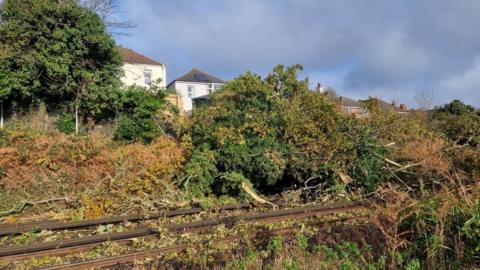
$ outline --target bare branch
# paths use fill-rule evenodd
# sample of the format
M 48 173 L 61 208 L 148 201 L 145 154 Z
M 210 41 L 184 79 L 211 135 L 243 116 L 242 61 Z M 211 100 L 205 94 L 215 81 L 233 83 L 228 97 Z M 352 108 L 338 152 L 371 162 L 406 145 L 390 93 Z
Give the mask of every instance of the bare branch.
M 98 14 L 112 34 L 119 35 L 126 35 L 125 29 L 130 29 L 136 27 L 136 25 L 129 21 L 120 21 L 116 18 L 116 14 L 119 10 L 121 6 L 122 0 L 79 0 L 80 4 L 86 8 Z
M 420 110 L 428 110 L 432 108 L 434 98 L 433 96 L 433 92 L 429 90 L 424 90 L 420 92 L 415 96 L 416 103 Z

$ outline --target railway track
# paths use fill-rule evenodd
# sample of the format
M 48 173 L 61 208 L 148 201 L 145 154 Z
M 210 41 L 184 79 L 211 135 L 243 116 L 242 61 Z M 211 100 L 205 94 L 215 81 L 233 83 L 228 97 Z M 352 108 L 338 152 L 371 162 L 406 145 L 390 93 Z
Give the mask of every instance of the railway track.
M 43 268 L 40 270 L 61 270 L 76 269 L 80 270 L 84 269 L 101 268 L 130 263 L 148 258 L 155 257 L 163 254 L 176 253 L 187 250 L 190 246 L 187 244 L 180 244 L 178 245 L 170 246 L 151 250 L 135 252 L 127 254 L 87 261 Z M 244 239 L 244 236 L 231 236 L 213 240 L 209 243 L 213 245 L 222 244 L 226 244 L 240 241 Z M 298 226 L 293 226 L 291 227 L 269 231 L 269 235 L 283 235 L 294 232 L 300 227 Z M 342 222 L 359 219 L 366 218 L 369 216 L 363 215 L 352 217 L 308 224 L 311 225 L 319 225 L 327 223 Z M 202 242 L 194 244 L 195 246 L 199 246 L 203 244 Z M 255 235 L 248 238 L 257 238 L 257 235 Z
M 24 223 L 9 225 L 0 225 L 0 236 L 16 235 L 28 232 L 36 232 L 44 230 L 53 231 L 78 229 L 110 224 L 116 224 L 124 222 L 137 222 L 142 220 L 157 219 L 157 218 L 181 216 L 197 214 L 206 210 L 199 208 L 192 208 L 190 209 L 185 209 L 169 211 L 160 211 L 160 212 L 148 215 L 139 215 L 117 216 L 99 219 L 74 222 L 66 222 L 66 223 L 54 221 L 47 221 Z M 251 208 L 253 206 L 249 203 L 241 203 L 243 204 L 228 205 L 220 207 L 218 210 L 222 211 L 226 211 Z
M 257 222 L 269 222 L 280 221 L 297 218 L 326 215 L 357 210 L 364 207 L 364 202 L 346 204 L 335 204 L 324 206 L 315 206 L 275 210 L 267 212 L 236 216 L 218 218 L 178 224 L 168 224 L 161 228 L 173 232 L 194 232 L 205 231 L 214 228 L 219 225 L 231 226 L 242 224 Z M 127 244 L 130 239 L 140 237 L 154 237 L 159 235 L 159 230 L 154 228 L 143 228 L 126 232 L 105 234 L 55 242 L 16 247 L 9 247 L 0 249 L 0 261 L 15 261 L 38 256 L 52 256 L 82 252 L 96 247 L 98 244 L 109 241 L 119 241 Z M 84 267 L 81 263 L 75 266 L 63 266 L 48 268 L 46 269 L 85 269 L 93 267 L 103 267 L 106 265 L 129 262 L 134 258 L 144 258 L 170 252 L 177 252 L 186 248 L 184 244 L 177 246 L 145 251 L 109 258 L 101 259 L 98 264 L 93 266 L 86 261 Z M 225 241 L 221 239 L 217 241 Z

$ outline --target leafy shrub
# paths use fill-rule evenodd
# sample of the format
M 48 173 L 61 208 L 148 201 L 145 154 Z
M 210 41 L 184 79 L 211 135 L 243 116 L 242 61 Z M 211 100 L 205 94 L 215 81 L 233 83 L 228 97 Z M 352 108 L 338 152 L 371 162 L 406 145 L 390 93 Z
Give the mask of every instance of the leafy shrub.
M 122 98 L 122 102 L 121 117 L 116 131 L 115 132 L 114 137 L 116 140 L 128 142 L 142 141 L 144 143 L 149 143 L 162 134 L 162 130 L 156 120 L 161 110 L 165 104 L 164 95 L 161 91 L 149 91 L 143 88 L 135 86 L 132 86 L 125 91 Z
M 297 80 L 297 72 L 302 68 L 298 66 L 287 67 L 279 66 L 263 80 L 257 75 L 249 73 L 227 83 L 223 90 L 212 94 L 212 106 L 199 108 L 193 112 L 192 129 L 191 136 L 194 149 L 203 149 L 199 152 L 208 152 L 211 157 L 209 166 L 215 166 L 216 170 L 215 175 L 201 181 L 206 193 L 213 191 L 222 194 L 236 191 L 230 188 L 212 188 L 214 184 L 227 174 L 235 175 L 234 179 L 244 179 L 250 181 L 255 188 L 263 192 L 273 193 L 285 187 L 290 187 L 296 184 L 303 184 L 309 179 L 315 179 L 316 184 L 323 182 L 326 186 L 333 185 L 342 180 L 338 175 L 348 175 L 355 178 L 352 183 L 343 183 L 350 186 L 372 190 L 386 177 L 383 156 L 386 152 L 385 148 L 379 143 L 371 130 L 361 126 L 359 121 L 342 114 L 336 108 L 334 104 L 323 95 L 309 91 L 307 80 Z M 192 160 L 188 168 L 201 167 Z M 186 174 L 194 173 L 187 170 Z
M 133 117 L 123 115 L 120 119 L 116 131 L 115 129 L 114 139 L 119 141 L 132 142 L 140 141 L 146 144 L 151 142 L 162 134 L 162 132 L 153 119 L 137 119 Z
M 249 180 L 244 177 L 241 173 L 232 172 L 228 172 L 218 177 L 218 179 L 213 183 L 213 187 L 214 191 L 218 194 L 228 194 L 231 196 L 239 197 L 243 197 L 244 193 L 242 186 L 242 182 L 248 184 Z
M 141 131 L 138 127 L 134 120 L 130 117 L 126 116 L 122 116 L 119 120 L 116 130 L 115 129 L 114 139 L 119 140 L 130 142 L 133 142 L 137 140 L 140 136 Z
M 372 136 L 373 132 L 367 128 L 358 128 L 358 134 L 352 144 L 352 148 L 354 159 L 349 161 L 347 165 L 347 170 L 352 178 L 354 179 L 353 185 L 364 188 L 369 192 L 374 192 L 383 179 L 383 182 L 390 178 L 387 171 L 385 169 L 386 163 L 383 157 L 388 155 L 388 150 L 384 147 Z
M 56 126 L 59 131 L 66 134 L 73 134 L 76 130 L 75 123 L 75 119 L 72 115 L 64 113 L 62 113 L 56 122 Z
M 435 128 L 444 134 L 450 139 L 460 144 L 467 144 L 473 146 L 480 145 L 480 112 L 473 107 L 458 100 L 455 100 L 440 107 L 436 107 L 431 114 L 431 120 L 434 128 Z
M 203 194 L 212 192 L 212 186 L 215 181 L 215 179 L 218 175 L 218 171 L 216 165 L 215 157 L 213 152 L 206 149 L 194 149 L 190 159 L 188 163 L 184 166 L 184 171 L 187 177 L 184 181 L 183 185 L 187 192 L 194 196 L 199 196 Z

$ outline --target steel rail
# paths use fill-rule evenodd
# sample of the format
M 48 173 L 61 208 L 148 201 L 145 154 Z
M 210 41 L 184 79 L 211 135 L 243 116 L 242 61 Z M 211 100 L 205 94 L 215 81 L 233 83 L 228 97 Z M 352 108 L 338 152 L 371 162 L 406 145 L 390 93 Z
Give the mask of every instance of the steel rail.
M 25 260 L 31 258 L 35 257 L 56 256 L 60 256 L 67 255 L 75 253 L 84 252 L 98 247 L 98 244 L 88 244 L 86 245 L 76 246 L 65 248 L 61 248 L 53 250 L 49 250 L 41 251 L 25 254 L 15 255 L 1 258 L 0 260 L 5 263 L 9 262 Z M 324 224 L 342 221 L 343 222 L 358 219 L 367 218 L 369 215 L 357 215 L 359 216 L 348 217 L 331 220 L 309 222 L 305 223 L 309 226 L 319 226 Z M 130 243 L 134 239 L 127 239 L 115 241 L 116 244 L 123 245 Z M 148 236 L 143 239 L 155 239 L 155 236 Z
M 189 247 L 187 244 L 181 244 L 172 246 L 150 250 L 135 252 L 127 254 L 87 261 L 43 268 L 40 270 L 45 270 L 76 269 L 80 270 L 84 269 L 101 268 L 123 264 L 130 263 L 148 258 L 155 257 L 164 254 L 181 252 L 185 250 Z M 233 236 L 212 240 L 212 244 L 228 243 L 240 241 L 245 237 L 239 236 Z M 345 218 L 341 218 L 333 220 L 314 223 L 316 225 L 327 223 L 342 222 L 368 217 L 365 215 Z M 292 232 L 299 228 L 298 226 L 292 226 L 292 227 L 274 230 L 275 231 L 269 232 L 274 235 L 280 235 Z M 195 243 L 195 245 L 199 245 L 202 243 Z
M 149 215 L 141 215 L 115 216 L 106 218 L 73 222 L 61 223 L 63 222 L 45 221 L 19 224 L 7 225 L 0 226 L 0 236 L 16 235 L 21 234 L 26 232 L 48 230 L 52 231 L 63 230 L 68 230 L 85 228 L 107 224 L 115 224 L 125 222 L 135 222 L 143 220 L 154 219 L 165 217 L 170 217 L 197 214 L 206 210 L 199 208 L 192 208 L 190 209 L 184 209 L 168 211 L 162 211 Z M 232 205 L 228 205 L 220 207 L 219 210 L 225 211 L 232 210 L 249 208 L 253 205 L 249 203 L 241 203 L 243 204 Z
M 342 204 L 334 204 L 326 206 L 316 206 L 276 210 L 263 213 L 259 213 L 242 216 L 237 216 L 206 220 L 180 224 L 169 224 L 164 226 L 165 229 L 175 232 L 188 231 L 192 231 L 208 229 L 221 224 L 228 226 L 234 225 L 243 222 L 253 222 L 283 220 L 298 217 L 305 217 L 317 215 L 325 215 L 334 213 L 359 209 L 363 207 L 363 202 L 358 203 Z M 113 233 L 103 235 L 99 235 L 67 240 L 16 247 L 9 247 L 0 249 L 0 258 L 11 256 L 66 248 L 77 247 L 84 245 L 98 244 L 103 242 L 124 240 L 138 237 L 142 237 L 155 235 L 159 233 L 158 229 L 149 228 L 145 228 L 127 232 Z

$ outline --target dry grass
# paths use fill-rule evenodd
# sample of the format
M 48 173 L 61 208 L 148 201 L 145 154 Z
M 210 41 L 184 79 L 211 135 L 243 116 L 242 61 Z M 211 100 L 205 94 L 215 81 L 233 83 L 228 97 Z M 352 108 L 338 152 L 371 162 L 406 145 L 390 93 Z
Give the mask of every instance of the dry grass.
M 475 265 L 475 261 L 479 259 L 477 252 L 480 247 L 478 240 L 480 236 L 480 182 L 468 186 L 444 185 L 440 192 L 432 192 L 421 197 L 415 197 L 392 185 L 382 188 L 379 193 L 379 197 L 384 199 L 385 206 L 378 205 L 374 223 L 382 233 L 386 240 L 385 252 L 389 260 L 389 269 L 401 268 L 401 262 L 399 262 L 397 254 L 408 254 L 404 260 L 419 259 L 425 269 L 446 269 L 462 267 L 468 268 Z
M 72 186 L 81 187 L 89 183 L 105 177 L 114 174 L 115 158 L 115 152 L 108 146 L 109 141 L 102 137 L 92 137 L 78 138 L 58 133 L 51 135 L 22 133 L 21 131 L 9 134 L 10 139 L 7 148 L 0 148 L 0 166 L 3 170 L 5 175 L 1 180 L 2 185 L 7 189 L 15 189 L 21 187 L 28 187 L 36 184 L 39 179 L 66 179 Z
M 123 145 L 114 143 L 109 139 L 95 134 L 88 136 L 77 137 L 54 132 L 46 133 L 29 130 L 15 129 L 3 131 L 0 137 L 0 198 L 3 210 L 7 210 L 20 201 L 24 200 L 33 201 L 48 198 L 67 196 L 75 197 L 77 204 L 66 205 L 67 208 L 82 209 L 84 217 L 93 217 L 114 213 L 134 211 L 136 205 L 143 204 L 142 209 L 160 207 L 146 202 L 154 199 L 158 201 L 177 195 L 178 191 L 172 183 L 172 179 L 185 162 L 184 151 L 173 139 L 166 137 L 160 137 L 150 145 L 137 144 Z M 125 207 L 126 203 L 131 203 L 131 207 Z

